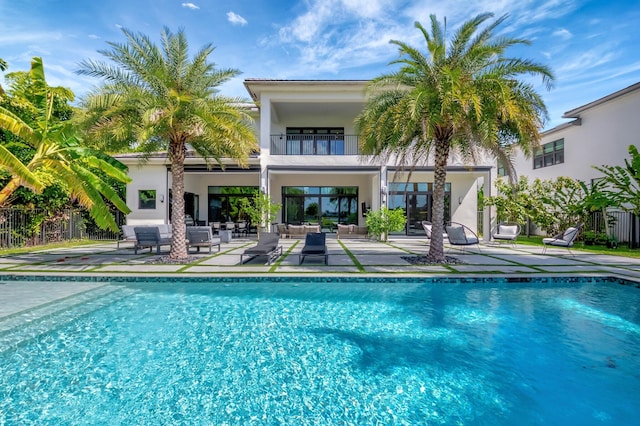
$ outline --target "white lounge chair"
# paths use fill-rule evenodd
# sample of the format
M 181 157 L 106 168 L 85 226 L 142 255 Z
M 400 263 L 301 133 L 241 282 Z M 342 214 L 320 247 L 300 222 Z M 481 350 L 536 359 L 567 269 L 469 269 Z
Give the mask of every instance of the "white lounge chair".
M 567 248 L 569 252 L 572 256 L 571 248 L 574 244 L 575 240 L 579 234 L 583 226 L 582 224 L 578 224 L 578 225 L 568 228 L 563 232 L 553 237 L 547 238 L 543 238 L 543 249 L 542 254 L 546 254 L 547 249 L 549 246 L 562 247 Z
M 496 225 L 491 234 L 494 241 L 502 243 L 505 242 L 514 245 L 521 231 L 520 225 L 516 223 L 507 222 L 503 222 Z

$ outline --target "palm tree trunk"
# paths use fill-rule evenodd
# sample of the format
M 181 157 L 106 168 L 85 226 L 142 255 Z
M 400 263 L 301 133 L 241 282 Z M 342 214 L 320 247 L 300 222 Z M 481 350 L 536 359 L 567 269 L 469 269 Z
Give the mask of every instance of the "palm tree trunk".
M 171 219 L 172 225 L 172 236 L 170 258 L 177 260 L 186 259 L 188 255 L 186 244 L 185 210 L 184 195 L 184 162 L 186 154 L 184 143 L 176 142 L 176 143 L 171 142 L 170 151 L 172 182 L 172 215 Z
M 448 156 L 450 148 L 450 141 L 448 140 L 439 140 L 435 142 L 435 158 L 432 213 L 432 234 L 429 251 L 429 256 L 432 261 L 440 262 L 445 260 L 443 236 L 444 228 L 445 189 Z

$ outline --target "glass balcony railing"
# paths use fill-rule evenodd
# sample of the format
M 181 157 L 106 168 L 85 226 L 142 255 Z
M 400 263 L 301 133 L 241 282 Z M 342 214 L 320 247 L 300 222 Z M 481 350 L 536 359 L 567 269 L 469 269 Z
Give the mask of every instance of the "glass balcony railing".
M 317 135 L 313 134 L 307 135 L 283 135 L 271 135 L 271 140 L 270 155 L 359 155 L 358 142 L 358 135 Z

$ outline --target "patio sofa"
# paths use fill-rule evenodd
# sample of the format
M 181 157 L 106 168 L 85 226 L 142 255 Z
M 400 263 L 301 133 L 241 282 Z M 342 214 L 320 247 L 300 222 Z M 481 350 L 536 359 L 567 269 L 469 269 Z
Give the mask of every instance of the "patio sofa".
M 368 227 L 366 226 L 355 225 L 353 224 L 349 225 L 341 224 L 337 224 L 337 239 L 344 238 L 368 238 Z
M 121 243 L 125 243 L 130 242 L 134 244 L 134 250 L 136 245 L 137 239 L 133 228 L 140 227 L 155 227 L 159 229 L 160 235 L 161 238 L 170 240 L 172 236 L 172 224 L 154 224 L 152 225 L 124 225 L 121 227 L 122 231 L 122 238 L 117 241 L 117 248 L 119 248 Z
M 307 224 L 305 225 L 287 225 L 286 230 L 286 234 L 290 238 L 300 238 L 305 237 L 309 233 L 317 233 L 321 232 L 320 225 L 316 224 L 313 225 Z

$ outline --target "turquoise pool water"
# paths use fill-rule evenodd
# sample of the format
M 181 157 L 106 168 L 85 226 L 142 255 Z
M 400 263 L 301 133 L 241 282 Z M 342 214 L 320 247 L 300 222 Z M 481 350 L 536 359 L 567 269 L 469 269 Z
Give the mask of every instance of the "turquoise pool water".
M 347 424 L 617 425 L 636 424 L 640 418 L 640 288 L 615 282 L 588 279 L 511 282 L 500 280 L 386 280 L 293 279 L 247 282 L 232 279 L 221 282 L 113 282 L 74 298 L 0 321 L 0 406 L 0 424 L 139 424 L 268 425 Z

